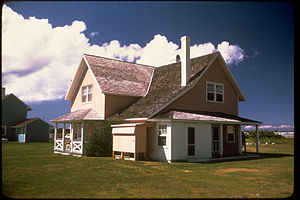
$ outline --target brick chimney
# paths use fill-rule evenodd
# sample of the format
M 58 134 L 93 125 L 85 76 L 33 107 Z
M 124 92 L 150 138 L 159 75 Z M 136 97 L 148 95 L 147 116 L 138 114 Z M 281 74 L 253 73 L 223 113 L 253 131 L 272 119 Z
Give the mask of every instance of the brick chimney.
M 181 86 L 186 86 L 188 82 L 190 77 L 189 72 L 190 74 L 190 39 L 188 36 L 185 36 L 181 37 Z

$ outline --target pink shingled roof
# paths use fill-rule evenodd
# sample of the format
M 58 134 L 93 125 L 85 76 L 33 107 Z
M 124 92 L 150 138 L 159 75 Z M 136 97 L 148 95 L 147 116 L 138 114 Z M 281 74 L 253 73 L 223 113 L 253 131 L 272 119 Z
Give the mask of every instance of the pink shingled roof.
M 94 75 L 103 93 L 108 94 L 124 95 L 133 96 L 144 96 L 147 92 L 151 79 L 152 74 L 154 70 L 154 67 L 121 61 L 121 60 L 110 59 L 92 55 L 84 54 L 84 56 Z

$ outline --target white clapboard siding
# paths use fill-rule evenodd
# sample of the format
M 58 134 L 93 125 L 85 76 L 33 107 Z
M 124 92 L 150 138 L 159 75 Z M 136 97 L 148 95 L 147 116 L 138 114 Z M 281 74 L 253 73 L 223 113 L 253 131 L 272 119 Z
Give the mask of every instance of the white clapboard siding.
M 211 157 L 211 125 L 209 124 L 197 123 L 191 123 L 173 122 L 172 125 L 172 150 L 171 155 L 172 155 L 171 159 L 174 160 L 187 160 L 187 159 L 192 157 L 197 158 L 207 158 Z M 187 141 L 188 127 L 194 127 L 195 129 L 195 156 L 188 156 L 187 153 L 188 146 Z
M 159 122 L 154 129 L 154 130 L 149 136 L 149 146 L 150 158 L 154 160 L 158 160 L 165 161 L 171 160 L 171 125 L 169 124 L 167 124 L 167 133 L 166 142 L 166 146 L 159 146 L 158 143 L 158 128 Z

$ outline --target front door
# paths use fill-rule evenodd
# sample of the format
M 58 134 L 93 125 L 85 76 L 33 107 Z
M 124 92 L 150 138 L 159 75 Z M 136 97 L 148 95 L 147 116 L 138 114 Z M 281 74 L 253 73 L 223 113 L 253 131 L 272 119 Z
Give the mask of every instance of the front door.
M 212 157 L 219 157 L 220 155 L 220 135 L 219 126 L 213 126 L 212 129 Z

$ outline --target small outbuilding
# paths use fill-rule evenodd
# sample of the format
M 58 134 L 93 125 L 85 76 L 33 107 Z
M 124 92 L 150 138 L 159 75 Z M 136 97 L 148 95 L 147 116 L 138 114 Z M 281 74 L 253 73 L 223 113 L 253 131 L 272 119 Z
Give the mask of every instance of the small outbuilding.
M 28 142 L 49 142 L 49 137 L 50 127 L 51 125 L 39 118 L 29 118 L 22 122 L 17 124 L 11 128 L 16 128 L 16 134 L 18 137 L 18 141 L 23 143 Z

